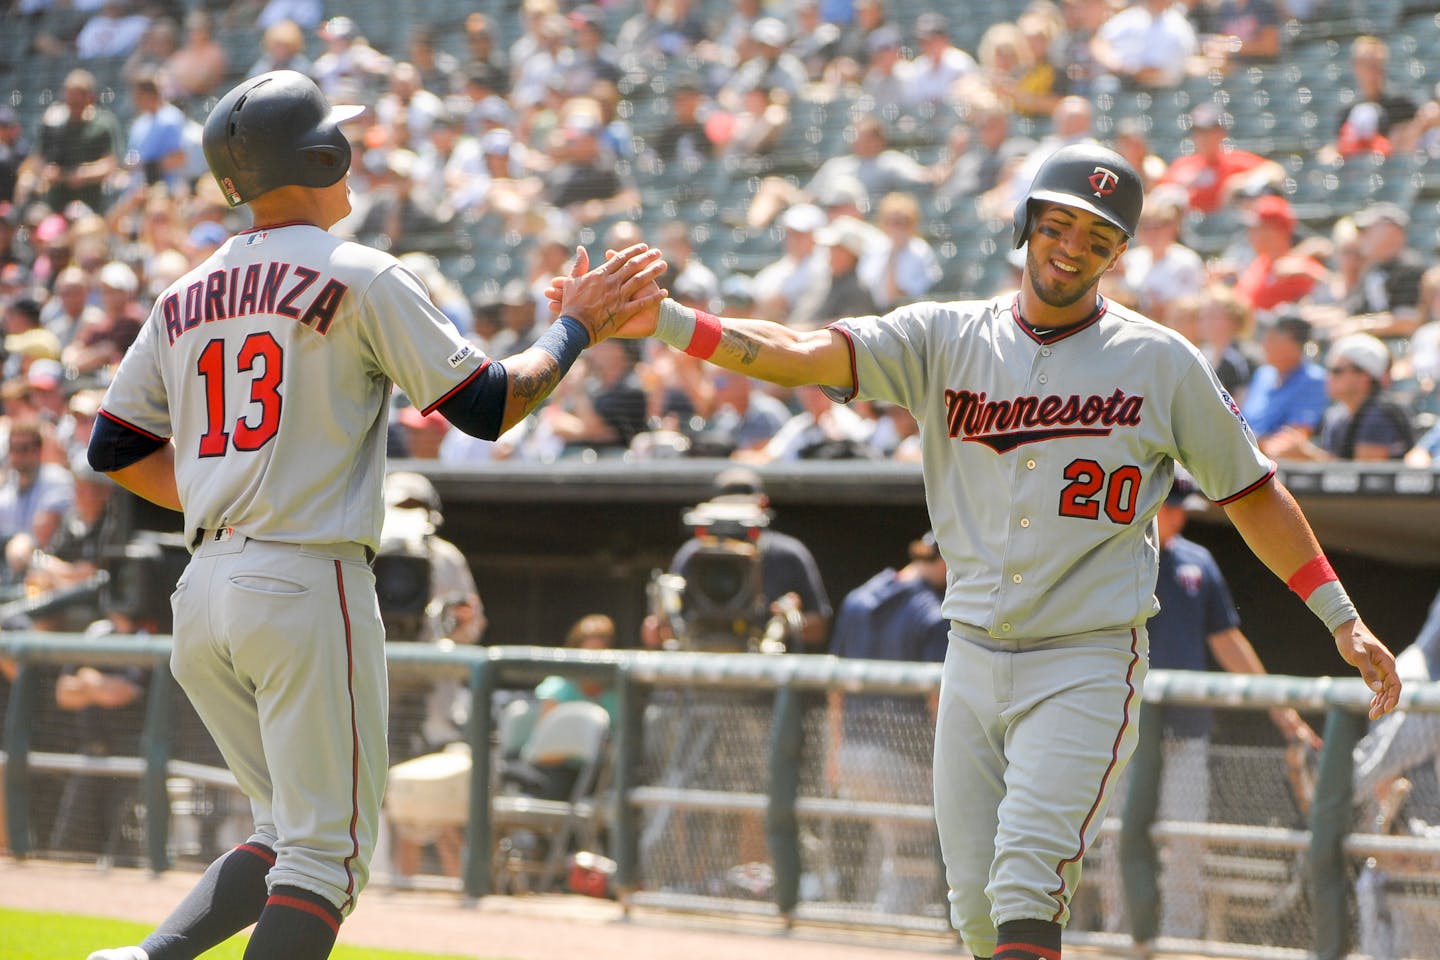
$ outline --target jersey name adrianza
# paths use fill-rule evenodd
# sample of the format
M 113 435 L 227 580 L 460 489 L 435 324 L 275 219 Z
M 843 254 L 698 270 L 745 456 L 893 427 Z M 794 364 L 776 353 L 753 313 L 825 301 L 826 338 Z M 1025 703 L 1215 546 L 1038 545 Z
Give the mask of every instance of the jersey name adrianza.
M 321 335 L 327 333 L 348 286 L 332 277 L 321 283 L 321 271 L 279 260 L 210 272 L 205 278 L 165 297 L 160 306 L 169 342 L 172 346 L 179 337 L 203 323 L 259 314 L 284 316 L 314 328 Z
M 1082 398 L 1079 394 L 1016 397 L 1012 400 L 989 400 L 986 392 L 946 389 L 945 400 L 950 437 L 982 443 L 1001 454 L 1020 445 L 1065 437 L 1109 436 L 1114 426 L 1139 426 L 1144 397 L 1127 395 L 1118 387 L 1107 397 L 1094 394 Z

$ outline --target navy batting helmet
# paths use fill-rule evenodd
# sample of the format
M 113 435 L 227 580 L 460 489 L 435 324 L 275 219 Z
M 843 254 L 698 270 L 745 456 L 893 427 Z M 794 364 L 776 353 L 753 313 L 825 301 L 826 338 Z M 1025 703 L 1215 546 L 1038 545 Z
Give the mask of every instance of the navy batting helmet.
M 327 187 L 341 180 L 351 163 L 351 148 L 339 125 L 363 113 L 364 106 L 331 106 L 313 81 L 299 72 L 282 70 L 266 73 L 247 80 L 230 90 L 216 105 L 205 122 L 202 143 L 207 162 L 231 207 L 240 205 L 281 186 Z
M 1035 201 L 1048 201 L 1083 210 L 1102 218 L 1123 231 L 1128 239 L 1134 236 L 1143 205 L 1143 189 L 1139 176 L 1129 162 L 1115 152 L 1092 142 L 1064 146 L 1045 160 L 1037 172 L 1026 194 L 1014 210 L 1014 245 L 1017 249 L 1027 242 L 1033 223 Z

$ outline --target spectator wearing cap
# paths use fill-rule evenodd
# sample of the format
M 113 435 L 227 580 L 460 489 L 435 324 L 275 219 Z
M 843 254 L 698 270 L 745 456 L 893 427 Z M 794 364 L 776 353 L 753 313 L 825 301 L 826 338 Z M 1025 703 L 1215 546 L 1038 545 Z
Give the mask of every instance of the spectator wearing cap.
M 864 71 L 860 79 L 860 89 L 866 94 L 874 98 L 877 103 L 899 103 L 903 101 L 907 90 L 908 80 L 904 73 L 905 60 L 902 51 L 902 36 L 898 28 L 888 24 L 882 24 L 866 35 L 865 42 Z
M 103 0 L 98 9 L 88 18 L 75 37 L 75 53 L 81 60 L 122 58 L 132 52 L 150 25 L 150 17 L 144 13 L 132 12 L 129 0 Z
M 22 296 L 5 303 L 3 320 L 5 337 L 4 344 L 5 359 L 3 369 L 4 378 L 8 379 L 23 373 L 27 366 L 36 359 L 59 359 L 61 340 L 58 335 L 43 326 L 44 307 L 34 297 Z
M 941 13 L 930 11 L 921 14 L 916 18 L 914 30 L 917 52 L 913 59 L 905 64 L 901 73 L 905 81 L 903 107 L 913 109 L 923 104 L 949 103 L 958 81 L 975 73 L 979 69 L 974 57 L 952 44 L 949 19 Z
M 66 416 L 68 409 L 68 402 L 65 392 L 64 370 L 59 361 L 48 357 L 37 357 L 28 364 L 24 374 L 30 393 L 30 399 L 39 417 L 47 423 L 56 424 Z
M 266 28 L 261 39 L 261 55 L 248 69 L 246 76 L 251 77 L 277 70 L 292 70 L 309 75 L 314 71 L 314 64 L 306 53 L 304 33 L 299 25 L 289 20 L 283 20 Z
M 60 516 L 55 530 L 46 549 L 37 552 L 32 550 L 25 578 L 27 590 L 39 593 L 79 583 L 99 572 L 128 541 L 130 523 L 124 499 L 116 495 L 118 488 L 112 480 L 91 468 L 83 454 L 70 459 L 70 472 L 73 477 L 73 499 Z
M 1215 102 L 1204 101 L 1192 109 L 1189 116 L 1193 153 L 1174 158 L 1160 183 L 1181 185 L 1188 193 L 1190 211 L 1210 215 L 1228 204 L 1237 191 L 1257 183 L 1282 184 L 1286 172 L 1278 163 L 1254 153 L 1233 147 L 1226 142 L 1226 130 L 1223 112 Z
M 439 221 L 449 222 L 456 213 L 483 207 L 491 185 L 492 178 L 481 141 L 466 132 L 463 119 L 446 107 L 436 116 L 429 136 L 417 144 L 417 159 L 414 175 L 423 207 L 436 211 Z M 508 141 L 503 152 L 508 161 L 509 146 Z M 508 130 L 501 133 L 508 137 Z
M 812 329 L 816 323 L 816 313 L 824 297 L 829 270 L 827 253 L 816 244 L 815 235 L 828 221 L 824 211 L 812 204 L 802 203 L 790 207 L 778 220 L 784 234 L 782 255 L 756 273 L 752 289 L 758 317 L 784 323 L 798 329 Z
M 391 442 L 398 442 L 396 447 L 388 451 L 388 456 L 404 458 L 434 460 L 439 458 L 441 444 L 451 427 L 443 415 L 437 412 L 426 413 L 412 403 L 406 403 L 394 412 L 394 421 L 399 426 L 398 437 L 394 432 L 390 436 Z
M 817 311 L 816 320 L 822 324 L 844 317 L 867 316 L 882 312 L 856 269 L 872 247 L 885 242 L 885 237 L 863 221 L 851 216 L 841 216 L 834 218 L 816 234 L 816 242 L 827 251 L 829 262 L 829 283 L 825 298 Z
M 132 81 L 131 88 L 134 110 L 128 133 L 125 167 L 139 174 L 142 183 L 151 184 L 163 182 L 176 189 L 184 184 L 188 163 L 186 129 L 189 122 L 183 111 L 163 96 L 158 74 L 142 71 Z
M 62 101 L 50 106 L 42 116 L 35 152 L 27 159 L 17 190 L 17 201 L 22 208 L 32 200 L 43 201 L 51 210 L 60 211 L 77 199 L 92 211 L 103 212 L 109 206 L 104 184 L 120 167 L 123 137 L 118 119 L 111 111 L 98 103 L 96 79 L 88 70 L 74 69 L 65 77 Z
M 0 222 L 13 231 L 13 227 L 18 225 L 18 210 L 13 206 L 21 167 L 30 152 L 30 146 L 14 107 L 7 103 L 0 103 Z M 3 257 L 6 251 L 0 249 L 0 262 L 4 262 Z
M 190 229 L 183 243 L 183 252 L 192 265 L 197 265 L 202 262 L 229 239 L 230 233 L 222 224 L 212 220 L 201 220 Z
M 97 284 L 100 313 L 76 329 L 72 338 L 62 351 L 61 359 L 65 367 L 83 375 L 94 373 L 115 366 L 138 334 L 145 319 L 145 312 L 138 301 L 139 282 L 134 270 L 121 261 L 111 261 L 103 266 L 97 276 Z
M 1320 149 L 1318 156 L 1322 162 L 1332 162 L 1340 156 L 1341 138 L 1357 136 L 1357 127 L 1367 131 L 1373 124 L 1374 136 L 1382 136 L 1399 152 L 1407 152 L 1414 147 L 1413 124 L 1419 108 L 1414 99 L 1407 93 L 1392 86 L 1387 75 L 1390 56 L 1388 44 L 1382 38 L 1372 35 L 1362 35 L 1353 40 L 1349 49 L 1354 86 L 1354 99 L 1339 109 L 1335 121 L 1335 139 Z
M 1294 252 L 1296 219 L 1288 201 L 1280 196 L 1268 195 L 1258 198 L 1244 215 L 1248 239 L 1254 255 L 1252 260 L 1241 272 L 1234 286 L 1235 295 L 1251 309 L 1257 311 L 1273 311 L 1283 305 L 1300 303 L 1329 273 L 1319 260 Z
M 720 104 L 730 110 L 738 109 L 746 93 L 755 89 L 779 91 L 791 100 L 801 98 L 810 80 L 804 63 L 788 50 L 791 40 L 790 28 L 779 18 L 767 16 L 754 21 L 750 32 L 753 54 L 739 65 L 734 74 L 722 87 L 717 95 Z
M 1167 89 L 1179 86 L 1185 77 L 1187 68 L 1199 52 L 1199 38 L 1184 13 L 1167 0 L 1132 0 L 1127 6 L 1113 15 L 1100 26 L 1091 45 L 1092 56 L 1105 74 L 1121 85 L 1141 89 Z
M 712 116 L 709 130 L 728 169 L 744 170 L 763 169 L 765 165 L 758 159 L 771 153 L 779 142 L 782 134 L 790 125 L 789 96 L 777 89 L 754 86 L 742 93 L 737 109 Z
M 1408 212 L 1398 204 L 1384 201 L 1372 203 L 1354 214 L 1362 266 L 1357 282 L 1342 305 L 1349 317 L 1342 329 L 1370 332 L 1378 336 L 1409 336 L 1419 324 L 1417 309 L 1420 297 L 1420 281 L 1428 264 L 1424 257 L 1408 245 L 1407 230 L 1410 220 Z
M 885 0 L 853 0 L 853 17 L 844 27 L 836 51 L 837 58 L 845 58 L 853 62 L 862 70 L 868 70 L 877 51 L 890 50 L 897 54 L 903 38 L 898 29 L 888 21 Z M 884 35 L 876 37 L 884 29 Z
M 568 20 L 557 12 L 553 11 L 533 22 L 527 20 L 527 33 L 518 40 L 513 51 L 510 102 L 523 113 L 532 111 L 544 104 L 548 95 L 552 89 L 568 95 L 567 75 L 574 62 L 576 54 L 570 45 L 571 27 Z M 523 45 L 530 47 L 522 58 L 520 51 Z
M 921 211 L 918 201 L 913 194 L 898 191 L 886 195 L 879 203 L 875 219 L 882 238 L 869 247 L 857 268 L 859 279 L 871 295 L 881 313 L 922 298 L 942 277 L 938 255 L 920 234 Z
M 1389 395 L 1391 356 L 1385 344 L 1376 337 L 1363 333 L 1353 333 L 1337 339 L 1326 353 L 1327 393 L 1332 402 L 1325 412 L 1315 439 L 1294 430 L 1283 430 L 1272 439 L 1271 455 L 1281 458 L 1312 460 L 1352 460 L 1377 461 L 1402 459 L 1416 441 L 1410 414 Z
M 732 456 L 762 449 L 791 417 L 791 412 L 781 400 L 764 390 L 752 379 L 738 373 L 706 367 L 713 393 L 711 400 L 713 408 L 705 422 L 701 435 L 696 438 L 696 444 L 704 444 L 708 455 Z
M 1273 318 L 1265 325 L 1262 337 L 1262 349 L 1265 362 L 1255 372 L 1241 407 L 1242 414 L 1256 436 L 1262 451 L 1266 451 L 1275 438 L 1284 433 L 1283 444 L 1292 445 L 1297 433 L 1307 437 L 1314 434 L 1328 405 L 1325 370 L 1307 355 L 1311 334 L 1311 324 L 1297 314 L 1287 313 Z
M 1139 310 L 1158 322 L 1166 325 L 1168 309 L 1177 300 L 1199 294 L 1206 284 L 1206 268 L 1200 255 L 1179 241 L 1186 202 L 1182 191 L 1170 189 L 1152 192 L 1144 204 L 1135 237 L 1121 258 L 1119 265 L 1126 285 L 1132 292 Z
M 344 15 L 333 17 L 320 25 L 317 32 L 325 44 L 325 50 L 315 59 L 312 77 L 331 102 L 369 102 L 390 75 L 393 60 L 374 48 L 361 34 L 354 20 Z
M 1088 97 L 1098 92 L 1094 87 L 1104 74 L 1093 53 L 1093 41 L 1100 28 L 1115 11 L 1109 0 L 1061 0 L 1059 6 L 1063 28 L 1052 50 L 1052 59 L 1064 71 L 1065 87 L 1069 95 Z
M 464 76 L 459 58 L 439 46 L 435 28 L 429 25 L 421 24 L 411 28 L 407 41 L 407 58 L 419 74 L 421 88 L 432 92 L 443 98 L 460 92 Z

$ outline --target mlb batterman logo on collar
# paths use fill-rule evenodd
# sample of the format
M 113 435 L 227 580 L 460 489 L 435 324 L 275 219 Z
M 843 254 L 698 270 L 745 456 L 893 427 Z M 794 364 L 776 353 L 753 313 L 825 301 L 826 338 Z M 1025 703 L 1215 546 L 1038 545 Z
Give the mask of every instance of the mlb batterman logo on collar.
M 1134 168 L 1118 153 L 1093 143 L 1080 143 L 1062 147 L 1045 160 L 1037 172 L 1025 196 L 1016 207 L 1014 214 L 1014 247 L 1018 249 L 1027 242 L 1034 220 L 1036 201 L 1048 201 L 1086 211 L 1107 221 L 1122 231 L 1127 238 L 1133 238 L 1143 205 L 1143 186 Z

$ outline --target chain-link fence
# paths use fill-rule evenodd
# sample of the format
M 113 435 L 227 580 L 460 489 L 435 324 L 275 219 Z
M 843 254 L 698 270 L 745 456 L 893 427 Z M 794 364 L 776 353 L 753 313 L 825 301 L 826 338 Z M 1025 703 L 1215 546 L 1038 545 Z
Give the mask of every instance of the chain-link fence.
M 951 937 L 932 804 L 930 760 L 939 665 L 846 661 L 820 656 L 559 651 L 534 648 L 436 650 L 405 644 L 391 650 L 399 707 L 392 712 L 393 790 L 439 818 L 417 831 L 390 830 L 377 854 L 373 882 L 427 885 L 471 893 L 569 888 L 622 898 L 627 905 L 782 917 L 790 921 L 896 928 Z M 1351 949 L 1376 958 L 1440 959 L 1440 684 L 1407 686 L 1405 713 L 1372 726 L 1362 716 L 1368 696 L 1358 682 L 1155 672 L 1147 683 L 1140 745 L 1120 785 L 1074 901 L 1068 941 L 1129 948 L 1136 933 L 1155 951 L 1267 958 L 1342 957 Z M 5 786 L 12 853 L 196 869 L 249 832 L 248 811 L 203 728 L 164 668 L 167 641 L 5 635 L 0 650 L 21 668 L 5 691 Z M 616 697 L 591 730 L 593 750 L 563 757 L 552 767 L 532 745 L 556 734 L 528 691 L 547 673 L 600 680 Z M 59 680 L 80 663 L 135 677 L 142 691 L 127 714 L 104 718 L 104 750 L 90 747 L 83 722 L 56 706 Z M 1316 756 L 1285 742 L 1266 712 L 1288 703 L 1323 725 L 1325 749 Z M 437 718 L 451 723 L 463 749 L 433 749 Z

